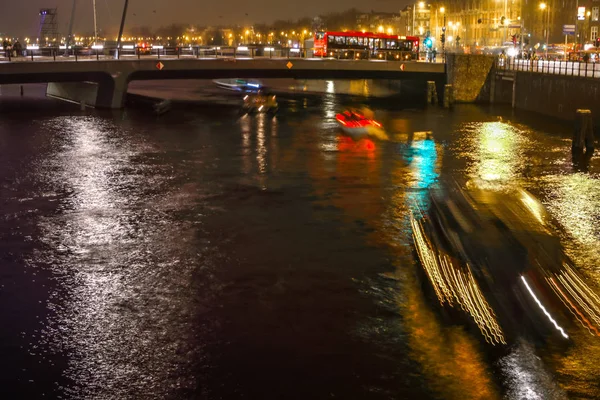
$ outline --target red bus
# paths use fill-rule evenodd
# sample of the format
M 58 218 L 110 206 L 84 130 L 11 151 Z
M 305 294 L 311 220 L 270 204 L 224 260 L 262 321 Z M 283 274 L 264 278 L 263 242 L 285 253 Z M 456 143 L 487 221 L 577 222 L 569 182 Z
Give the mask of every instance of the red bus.
M 368 32 L 352 31 L 345 32 L 316 32 L 314 39 L 314 56 L 319 57 L 348 58 L 346 59 L 368 59 L 407 60 L 418 59 L 419 45 L 419 38 L 412 36 L 402 36 Z

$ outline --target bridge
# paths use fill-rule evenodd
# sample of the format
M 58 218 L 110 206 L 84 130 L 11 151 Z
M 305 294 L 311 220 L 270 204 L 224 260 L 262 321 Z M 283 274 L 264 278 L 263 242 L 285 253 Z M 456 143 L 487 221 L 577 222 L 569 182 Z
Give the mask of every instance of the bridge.
M 24 57 L 0 58 L 0 84 L 39 83 L 48 83 L 47 94 L 101 108 L 123 108 L 128 83 L 135 80 L 193 79 L 246 78 L 340 79 L 381 79 L 435 81 L 441 94 L 446 79 L 445 64 L 379 59 L 363 60 L 301 57 L 245 56 L 237 54 L 223 56 L 201 57 L 197 54 L 189 57 L 182 57 L 178 54 L 169 56 L 147 55 L 122 56 L 118 58 L 89 54 L 85 57 L 64 57 L 53 55 L 36 55 L 32 53 Z

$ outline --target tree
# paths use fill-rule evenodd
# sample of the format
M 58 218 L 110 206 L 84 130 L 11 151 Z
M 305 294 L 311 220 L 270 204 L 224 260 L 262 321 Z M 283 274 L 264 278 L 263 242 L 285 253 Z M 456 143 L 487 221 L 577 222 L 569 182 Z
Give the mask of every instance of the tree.
M 218 28 L 209 28 L 204 32 L 206 43 L 211 45 L 220 46 L 225 45 L 224 35 L 222 30 Z
M 138 37 L 149 37 L 154 36 L 154 32 L 153 31 L 150 27 L 146 26 L 136 26 L 129 29 L 129 33 L 131 36 Z
M 166 26 L 167 27 L 162 26 L 156 30 L 156 34 L 157 36 L 166 37 L 176 37 L 181 36 L 185 32 L 187 28 L 187 24 L 173 24 Z

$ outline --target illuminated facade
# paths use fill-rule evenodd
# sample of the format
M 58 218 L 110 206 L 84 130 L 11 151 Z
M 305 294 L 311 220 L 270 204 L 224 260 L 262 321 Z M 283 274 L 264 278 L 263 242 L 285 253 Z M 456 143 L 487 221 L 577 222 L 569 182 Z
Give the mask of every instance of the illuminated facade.
M 474 46 L 495 46 L 510 45 L 512 36 L 522 37 L 524 47 L 546 44 L 546 35 L 550 43 L 564 43 L 563 25 L 575 24 L 577 7 L 577 0 L 444 0 L 430 3 L 420 2 L 406 7 L 401 13 L 401 25 L 407 33 L 414 30 L 425 33 L 429 31 L 438 44 L 444 25 L 446 29 L 446 47 L 458 49 Z M 578 28 L 583 39 L 590 41 L 599 36 L 600 0 L 580 0 L 579 5 L 589 2 L 587 8 L 586 21 L 579 21 Z M 575 39 L 571 35 L 570 42 Z
M 578 13 L 577 29 L 578 43 L 586 44 L 584 43 L 599 45 L 598 40 L 600 37 L 600 1 L 596 0 L 580 0 L 578 4 L 580 10 Z
M 400 13 L 398 34 L 406 36 L 418 36 L 422 39 L 427 36 L 435 37 L 435 19 L 432 14 L 432 5 L 425 2 L 419 2 L 414 4 L 406 6 Z
M 459 46 L 500 46 L 510 40 L 511 35 L 520 34 L 522 23 L 521 12 L 522 0 L 448 0 L 445 6 L 447 36 L 451 48 L 453 40 L 456 46 L 456 38 L 460 38 Z

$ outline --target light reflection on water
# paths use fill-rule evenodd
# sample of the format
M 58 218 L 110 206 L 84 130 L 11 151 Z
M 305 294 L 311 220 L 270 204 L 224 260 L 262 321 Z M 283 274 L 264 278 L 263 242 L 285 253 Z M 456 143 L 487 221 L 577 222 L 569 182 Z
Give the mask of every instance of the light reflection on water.
M 582 268 L 591 268 L 592 275 L 600 279 L 598 267 L 600 263 L 600 251 L 597 246 L 600 235 L 600 189 L 598 175 L 575 173 L 548 177 L 547 201 L 549 210 L 566 229 L 566 231 L 577 243 L 576 247 L 582 247 L 586 250 L 582 252 L 587 257 L 593 256 L 593 258 L 588 258 Z
M 115 121 L 109 118 L 82 116 L 47 121 L 40 129 L 51 135 L 59 125 L 64 139 L 49 159 L 39 162 L 36 172 L 62 195 L 57 212 L 40 217 L 43 249 L 31 256 L 30 263 L 48 262 L 56 281 L 47 306 L 55 311 L 44 326 L 45 352 L 67 358 L 61 395 L 73 398 L 225 398 L 238 397 L 267 398 L 294 392 L 304 398 L 328 397 L 485 399 L 560 398 L 567 395 L 592 397 L 598 393 L 598 343 L 574 333 L 574 346 L 567 351 L 525 341 L 500 357 L 489 353 L 479 335 L 442 312 L 424 288 L 412 250 L 409 214 L 417 208 L 427 208 L 427 188 L 437 185 L 444 173 L 455 179 L 510 185 L 525 183 L 532 148 L 546 148 L 548 163 L 535 166 L 545 172 L 527 184 L 538 192 L 567 232 L 585 247 L 577 253 L 590 277 L 598 276 L 588 258 L 598 241 L 596 175 L 572 175 L 560 152 L 561 140 L 464 108 L 472 120 L 462 120 L 454 114 L 443 114 L 443 124 L 437 124 L 438 113 L 387 112 L 383 121 L 392 140 L 352 140 L 338 133 L 333 116 L 341 107 L 333 96 L 324 98 L 323 107 L 301 116 L 213 116 L 175 117 L 167 122 Z
M 468 170 L 472 178 L 480 180 L 480 185 L 506 184 L 510 185 L 519 180 L 526 161 L 525 151 L 529 145 L 526 135 L 516 127 L 505 122 L 496 121 L 492 122 L 481 122 L 468 124 L 464 127 L 466 134 L 461 152 L 469 157 L 469 152 L 472 157 L 472 163 Z
M 190 363 L 176 354 L 189 344 L 182 343 L 182 324 L 188 324 L 193 313 L 185 296 L 172 296 L 189 290 L 192 264 L 187 263 L 185 250 L 176 247 L 156 249 L 152 243 L 160 235 L 165 240 L 174 240 L 160 231 L 171 219 L 161 201 L 150 202 L 144 193 L 160 175 L 160 171 L 153 171 L 157 176 L 144 176 L 144 165 L 133 165 L 131 160 L 139 156 L 145 146 L 139 144 L 134 147 L 114 134 L 113 127 L 98 118 L 84 117 L 51 122 L 48 127 L 58 122 L 65 125 L 63 132 L 69 141 L 54 160 L 49 160 L 42 168 L 50 166 L 53 172 L 50 178 L 57 185 L 64 185 L 71 194 L 65 203 L 63 215 L 45 219 L 42 223 L 48 245 L 61 250 L 53 269 L 60 283 L 49 307 L 59 310 L 47 333 L 51 352 L 67 352 L 69 359 L 65 374 L 74 384 L 64 390 L 72 397 L 123 398 L 142 395 L 147 398 L 162 398 L 172 390 L 162 384 L 176 374 L 181 364 Z M 180 207 L 185 205 L 186 199 L 173 192 L 171 200 Z M 195 381 L 185 378 L 176 383 L 181 388 L 194 387 Z M 182 229 L 177 235 L 181 241 L 193 232 Z

